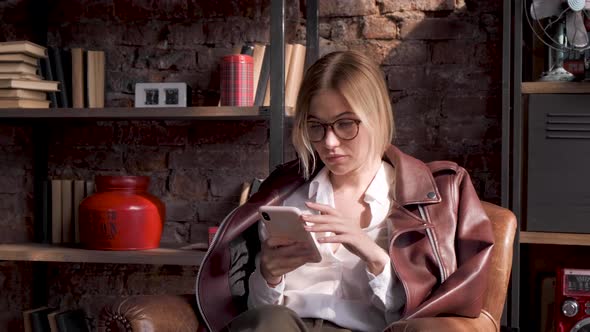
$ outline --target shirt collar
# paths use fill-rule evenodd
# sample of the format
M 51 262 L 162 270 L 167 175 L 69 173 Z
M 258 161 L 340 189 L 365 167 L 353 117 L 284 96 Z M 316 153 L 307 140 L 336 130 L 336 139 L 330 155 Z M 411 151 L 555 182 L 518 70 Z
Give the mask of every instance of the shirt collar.
M 382 162 L 380 167 L 374 178 L 367 189 L 364 198 L 365 202 L 369 202 L 374 201 L 383 206 L 389 206 L 390 199 L 392 199 L 394 180 L 395 182 L 395 172 L 392 166 L 386 162 Z
M 392 198 L 395 178 L 395 172 L 393 167 L 387 162 L 382 162 L 380 167 L 366 191 L 364 200 L 367 202 L 374 201 L 383 206 L 388 206 Z M 311 201 L 314 197 L 316 202 L 320 203 L 333 205 L 333 189 L 329 177 L 329 172 L 328 168 L 324 166 L 313 179 L 310 183 L 309 188 L 308 197 Z

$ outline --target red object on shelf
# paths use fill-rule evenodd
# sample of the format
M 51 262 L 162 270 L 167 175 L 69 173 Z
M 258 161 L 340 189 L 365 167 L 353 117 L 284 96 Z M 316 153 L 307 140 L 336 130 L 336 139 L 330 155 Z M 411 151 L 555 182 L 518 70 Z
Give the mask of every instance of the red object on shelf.
M 165 206 L 157 197 L 147 192 L 150 178 L 146 176 L 95 176 L 96 192 L 82 201 L 79 208 L 79 221 L 80 241 L 83 247 L 88 249 L 109 250 L 137 250 L 158 248 L 161 237 L 165 216 Z
M 221 85 L 220 90 L 220 99 L 221 106 L 253 106 L 254 97 L 253 76 L 253 57 L 248 55 L 235 54 L 222 57 L 220 76 Z

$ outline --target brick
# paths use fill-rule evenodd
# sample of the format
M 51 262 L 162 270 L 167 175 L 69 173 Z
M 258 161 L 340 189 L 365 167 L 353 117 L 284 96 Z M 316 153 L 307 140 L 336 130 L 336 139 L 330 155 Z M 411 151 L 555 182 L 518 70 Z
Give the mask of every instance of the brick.
M 440 106 L 440 99 L 435 95 L 430 95 L 428 99 L 421 95 L 410 95 L 402 98 L 399 101 L 392 105 L 394 114 L 395 127 L 397 131 L 395 140 L 396 144 L 409 145 L 419 145 L 432 144 L 436 138 L 437 131 L 435 129 L 439 120 Z
M 222 122 L 200 121 L 190 128 L 188 134 L 188 141 L 192 144 L 218 144 L 233 143 L 238 140 L 243 144 L 261 144 L 267 141 L 268 130 L 264 122 L 258 121 L 230 121 Z
M 376 63 L 378 64 L 382 64 L 386 63 L 386 59 L 390 56 L 391 52 L 393 52 L 394 48 L 400 45 L 398 41 L 374 40 L 364 40 L 362 39 L 355 42 L 349 43 L 347 45 L 350 50 L 355 50 L 363 53 L 366 55 Z
M 373 15 L 378 13 L 378 8 L 373 0 L 324 0 L 319 2 L 319 13 L 320 17 L 325 16 L 339 16 L 343 17 L 360 16 Z
M 14 145 L 15 143 L 15 127 L 6 125 L 0 125 L 0 145 Z
M 334 41 L 348 41 L 358 39 L 360 34 L 359 31 L 360 28 L 357 20 L 348 18 L 333 20 L 331 24 L 331 39 Z
M 115 149 L 111 150 L 78 148 L 71 148 L 73 149 L 61 150 L 50 150 L 49 155 L 49 165 L 59 165 L 63 167 L 69 167 L 71 173 L 71 167 L 80 168 L 92 169 L 96 171 L 118 171 L 124 169 L 124 165 L 121 152 Z M 63 168 L 62 172 L 67 171 Z
M 430 61 L 430 56 L 429 47 L 426 43 L 419 41 L 413 41 L 401 42 L 397 41 L 388 47 L 389 48 L 388 53 L 381 63 L 388 65 L 422 65 Z
M 432 88 L 433 84 L 426 71 L 426 66 L 392 66 L 385 68 L 387 82 L 390 90 L 395 90 L 424 89 L 428 89 Z
M 167 126 L 166 122 L 158 121 L 135 121 L 137 122 L 121 123 L 120 122 L 115 134 L 117 144 L 120 144 L 166 146 L 183 146 L 187 141 L 187 132 L 188 130 L 186 125 L 172 126 Z
M 422 20 L 406 20 L 401 23 L 400 35 L 403 40 L 413 40 L 417 39 L 422 40 L 464 39 L 474 38 L 476 35 L 478 30 L 478 26 L 460 19 L 438 18 L 425 18 Z
M 209 236 L 208 235 L 208 227 L 212 226 L 212 225 L 204 223 L 191 223 L 190 226 L 190 243 L 208 243 Z
M 472 42 L 463 40 L 451 40 L 453 41 L 435 42 L 432 46 L 432 64 L 469 64 L 474 57 L 474 48 Z
M 203 146 L 202 148 L 196 147 L 171 152 L 170 157 L 169 165 L 171 169 L 197 169 L 201 168 L 210 169 L 214 168 L 221 169 L 233 168 L 236 165 L 228 162 L 234 160 L 232 151 L 230 145 L 218 145 L 216 146 Z
M 148 46 L 152 46 L 163 40 L 160 32 L 165 31 L 166 27 L 162 25 L 163 24 L 156 21 L 142 24 L 124 25 L 120 26 L 119 31 L 121 31 L 119 43 L 128 46 L 139 46 L 143 47 Z
M 166 206 L 166 220 L 169 221 L 181 221 L 179 222 L 196 221 L 197 212 L 196 208 L 191 201 L 186 201 L 176 197 L 172 198 L 171 197 L 163 200 Z
M 207 223 L 213 225 L 217 225 L 222 222 L 226 215 L 230 213 L 232 210 L 238 206 L 238 202 L 234 201 L 229 202 L 227 201 L 201 201 L 197 203 L 198 215 L 198 219 L 199 223 Z
M 364 18 L 364 22 L 362 32 L 364 38 L 371 39 L 396 39 L 398 36 L 398 30 L 396 24 L 390 19 L 386 17 L 378 16 L 368 16 Z
M 189 224 L 170 221 L 167 221 L 164 225 L 162 236 L 160 242 L 161 244 L 180 243 L 188 243 L 190 232 L 189 234 L 189 229 L 190 225 Z
M 65 125 L 57 125 L 52 132 L 51 142 L 58 145 L 75 146 L 110 146 L 113 144 L 115 131 L 112 125 L 112 122 L 107 122 L 102 125 L 97 125 L 94 123 L 77 123 Z
M 0 175 L 0 193 L 9 193 L 7 194 L 21 192 L 24 182 L 24 178 L 22 177 L 10 176 L 4 175 L 7 174 L 3 172 L 3 175 Z
M 173 46 L 174 44 L 176 48 L 190 48 L 204 44 L 206 41 L 206 35 L 204 31 L 203 24 L 202 22 L 196 22 L 188 24 L 172 24 L 168 27 L 170 32 L 168 36 L 168 39 Z
M 474 64 L 481 66 L 490 66 L 498 68 L 501 68 L 502 58 L 502 49 L 498 42 L 494 41 L 475 45 L 474 52 L 475 54 L 473 60 Z
M 222 197 L 228 199 L 235 199 L 236 203 L 239 201 L 238 199 L 241 193 L 242 182 L 249 182 L 252 180 L 251 176 L 245 174 L 244 169 L 237 169 L 233 172 L 229 173 L 221 173 L 217 172 L 210 175 L 210 185 L 211 195 L 214 197 Z
M 446 11 L 455 9 L 455 0 L 376 0 L 381 6 L 381 12 L 385 13 L 401 11 Z
M 148 68 L 170 71 L 187 70 L 192 70 L 196 69 L 197 63 L 197 58 L 194 51 L 172 50 L 157 50 L 153 53 L 150 53 L 143 55 L 141 50 L 140 52 L 140 56 L 144 56 L 147 60 Z
M 177 195 L 184 198 L 201 200 L 208 198 L 208 179 L 203 176 L 199 171 L 187 169 L 188 170 L 173 170 L 170 177 L 170 191 L 173 195 Z
M 318 26 L 318 31 L 319 37 L 328 39 L 331 38 L 331 34 L 332 26 L 330 23 L 326 22 L 320 22 Z
M 125 169 L 130 173 L 135 174 L 148 172 L 159 171 L 167 169 L 167 151 L 156 146 L 152 147 L 128 147 L 128 151 L 124 153 L 123 157 L 125 165 Z
M 145 71 L 137 70 L 127 70 L 123 72 L 121 71 L 107 71 L 106 76 L 106 87 L 105 91 L 130 94 L 133 95 L 135 90 L 135 84 L 148 81 Z

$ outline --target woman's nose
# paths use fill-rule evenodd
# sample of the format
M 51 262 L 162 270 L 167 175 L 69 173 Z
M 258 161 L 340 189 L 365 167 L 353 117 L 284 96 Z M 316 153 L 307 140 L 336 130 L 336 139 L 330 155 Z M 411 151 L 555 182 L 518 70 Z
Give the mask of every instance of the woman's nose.
M 332 128 L 327 128 L 326 131 L 324 139 L 324 145 L 328 147 L 338 146 L 340 142 L 338 138 L 335 134 Z

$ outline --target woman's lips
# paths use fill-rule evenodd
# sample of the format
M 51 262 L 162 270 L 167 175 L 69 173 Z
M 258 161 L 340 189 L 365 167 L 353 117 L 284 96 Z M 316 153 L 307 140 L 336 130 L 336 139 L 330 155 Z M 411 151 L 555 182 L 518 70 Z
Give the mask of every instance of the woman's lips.
M 344 155 L 328 155 L 326 158 L 329 162 L 334 163 L 341 161 L 347 156 Z

